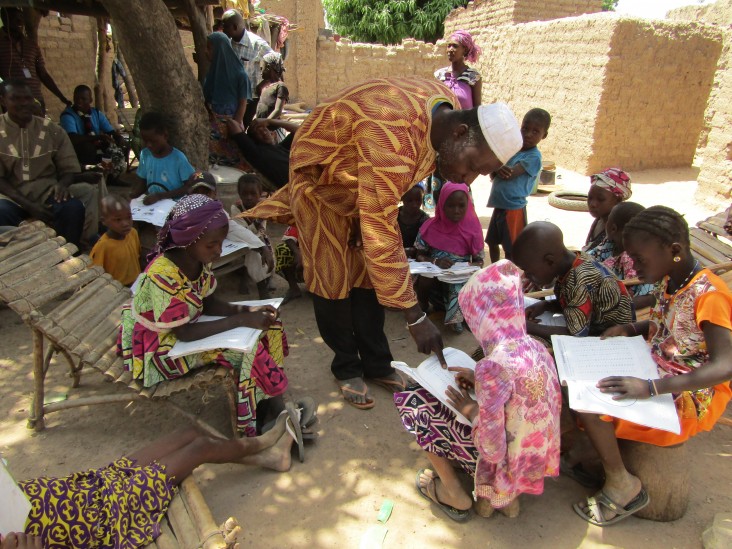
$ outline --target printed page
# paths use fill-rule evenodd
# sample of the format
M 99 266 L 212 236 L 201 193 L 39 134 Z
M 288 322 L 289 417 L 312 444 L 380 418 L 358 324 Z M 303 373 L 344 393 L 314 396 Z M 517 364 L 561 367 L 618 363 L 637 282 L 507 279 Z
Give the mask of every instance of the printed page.
M 175 358 L 210 350 L 219 349 L 232 349 L 241 351 L 245 353 L 251 352 L 257 344 L 262 332 L 261 330 L 247 327 L 239 327 L 198 340 L 185 342 L 178 340 L 169 352 L 168 356 Z M 252 306 L 271 305 L 277 308 L 281 305 L 283 298 L 274 298 L 272 299 L 234 302 L 233 305 L 245 305 Z M 225 317 L 202 315 L 195 322 L 206 322 L 220 319 Z
M 151 205 L 144 205 L 143 202 L 145 195 L 143 195 L 130 201 L 130 206 L 133 220 L 146 222 L 158 227 L 162 227 L 169 213 L 176 203 L 173 199 L 166 199 L 160 200 Z
M 428 262 L 420 262 L 413 260 L 409 260 L 410 274 L 415 275 L 420 275 L 429 277 L 434 276 L 440 274 L 444 271 L 432 263 Z
M 394 361 L 391 366 L 409 375 L 436 398 L 456 414 L 456 420 L 471 426 L 471 422 L 448 403 L 445 395 L 447 388 L 451 386 L 458 389 L 454 373 L 442 368 L 436 355 L 433 354 L 415 369 L 409 368 L 406 363 Z M 474 371 L 476 363 L 465 353 L 455 348 L 444 348 L 443 353 L 449 367 L 461 367 L 470 369 Z M 471 391 L 471 396 L 475 399 L 475 395 Z
M 566 320 L 563 315 L 564 314 L 547 311 L 537 317 L 541 324 L 549 326 L 566 327 Z M 536 303 L 540 302 L 541 300 L 524 296 L 524 307 L 526 308 Z
M 223 257 L 242 249 L 250 247 L 246 243 L 233 241 L 227 238 L 223 240 L 222 248 L 221 257 Z
M 596 386 L 597 381 L 609 376 L 629 376 L 645 379 L 658 379 L 658 371 L 647 344 L 642 337 L 616 337 L 603 340 L 597 337 L 551 336 L 560 380 L 567 385 L 570 408 L 579 411 L 608 415 L 642 425 L 680 434 L 680 425 L 673 398 L 669 393 L 646 399 L 631 399 L 613 400 L 613 394 L 601 392 Z
M 31 504 L 26 495 L 22 492 L 6 467 L 3 459 L 0 457 L 0 533 L 4 536 L 11 532 L 24 532 L 26 520 L 31 509 Z

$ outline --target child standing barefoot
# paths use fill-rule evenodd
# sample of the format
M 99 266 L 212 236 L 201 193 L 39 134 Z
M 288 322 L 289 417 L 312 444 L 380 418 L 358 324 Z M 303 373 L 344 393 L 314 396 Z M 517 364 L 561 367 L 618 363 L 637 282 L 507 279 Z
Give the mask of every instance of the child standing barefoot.
M 604 333 L 604 337 L 642 335 L 648 340 L 653 358 L 658 366 L 658 378 L 649 380 L 615 376 L 600 380 L 597 385 L 602 392 L 615 394 L 614 400 L 648 398 L 657 394 L 670 393 L 674 395 L 681 426 L 681 435 L 642 426 L 623 420 L 584 413 L 578 414 L 591 441 L 598 452 L 605 470 L 606 480 L 602 490 L 593 497 L 574 505 L 574 509 L 584 520 L 599 526 L 611 525 L 647 506 L 649 499 L 638 478 L 627 471 L 618 447 L 618 438 L 662 446 L 674 446 L 703 431 L 709 431 L 724 412 L 732 394 L 729 382 L 732 377 L 732 294 L 721 279 L 700 265 L 691 254 L 687 223 L 681 215 L 668 207 L 654 206 L 636 215 L 625 227 L 623 238 L 626 251 L 633 260 L 639 278 L 646 283 L 659 282 L 656 291 L 656 304 L 652 310 L 650 320 L 612 327 Z
M 453 520 L 461 521 L 468 518 L 472 499 L 463 489 L 452 464 L 456 462 L 463 471 L 474 477 L 476 498 L 487 501 L 490 506 L 513 516 L 518 513 L 518 494 L 542 494 L 545 476 L 557 476 L 559 471 L 559 417 L 561 402 L 560 389 L 553 360 L 542 344 L 527 335 L 519 269 L 504 259 L 476 273 L 460 292 L 459 301 L 469 327 L 482 346 L 486 357 L 476 364 L 475 372 L 460 368 L 447 368 L 455 372 L 461 391 L 450 388 L 447 394 L 449 402 L 472 422 L 472 427 L 458 422 L 452 412 L 422 387 L 394 394 L 394 399 L 405 428 L 416 436 L 418 444 L 425 450 L 435 471 L 419 470 L 416 481 L 417 489 L 425 497 L 433 501 Z M 477 402 L 469 396 L 467 390 L 475 387 Z
M 123 310 L 118 347 L 128 370 L 148 388 L 162 381 L 181 377 L 194 369 L 213 364 L 217 364 L 238 370 L 238 402 L 237 429 L 247 436 L 256 436 L 259 407 L 268 398 L 282 396 L 288 385 L 287 377 L 280 366 L 287 352 L 287 345 L 281 328 L 277 327 L 276 309 L 269 307 L 253 307 L 232 305 L 217 299 L 212 295 L 217 285 L 210 264 L 220 256 L 222 244 L 228 230 L 228 219 L 220 202 L 197 194 L 183 197 L 172 210 L 160 234 L 153 258 L 140 281 L 129 307 Z M 246 326 L 269 331 L 254 351 L 248 353 L 227 349 L 212 350 L 176 358 L 169 357 L 168 353 L 178 339 L 185 341 L 196 340 L 240 326 Z M 217 321 L 196 323 L 201 314 L 226 317 Z M 278 401 L 277 406 L 268 407 L 270 414 L 277 414 L 282 408 Z

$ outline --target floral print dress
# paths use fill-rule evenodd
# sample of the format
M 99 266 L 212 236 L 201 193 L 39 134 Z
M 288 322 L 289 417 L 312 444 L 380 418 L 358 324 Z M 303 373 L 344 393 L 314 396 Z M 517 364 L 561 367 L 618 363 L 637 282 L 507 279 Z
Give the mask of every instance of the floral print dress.
M 510 262 L 503 260 L 480 271 L 471 278 L 460 293 L 459 300 L 467 322 L 485 352 L 485 358 L 477 363 L 475 371 L 475 391 L 480 410 L 471 427 L 458 422 L 451 411 L 422 387 L 410 388 L 393 396 L 405 429 L 415 435 L 419 445 L 428 452 L 456 461 L 465 472 L 474 476 L 476 497 L 488 499 L 493 508 L 507 507 L 519 494 L 542 494 L 545 476 L 558 476 L 559 460 L 561 394 L 554 362 L 544 347 L 527 335 L 519 270 Z

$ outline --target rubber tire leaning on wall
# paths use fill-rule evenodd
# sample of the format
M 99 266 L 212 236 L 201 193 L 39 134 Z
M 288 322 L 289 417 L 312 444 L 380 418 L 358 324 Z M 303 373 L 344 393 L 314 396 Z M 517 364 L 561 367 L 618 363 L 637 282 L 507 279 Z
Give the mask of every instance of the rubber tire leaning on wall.
M 548 196 L 548 203 L 556 208 L 564 210 L 585 212 L 589 211 L 587 203 L 587 194 L 577 191 L 555 191 Z

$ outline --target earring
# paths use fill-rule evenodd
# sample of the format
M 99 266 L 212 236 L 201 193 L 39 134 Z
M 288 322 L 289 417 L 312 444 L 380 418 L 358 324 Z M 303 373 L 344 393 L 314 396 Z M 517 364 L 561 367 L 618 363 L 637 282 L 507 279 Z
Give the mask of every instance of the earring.
M 680 256 L 674 256 L 673 261 L 676 263 L 680 262 L 681 260 Z

